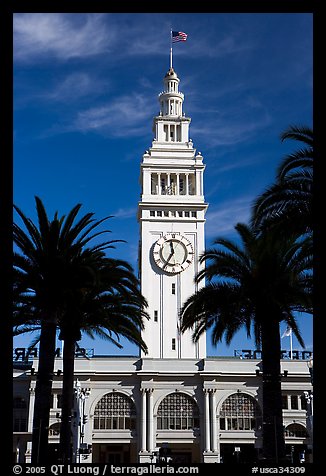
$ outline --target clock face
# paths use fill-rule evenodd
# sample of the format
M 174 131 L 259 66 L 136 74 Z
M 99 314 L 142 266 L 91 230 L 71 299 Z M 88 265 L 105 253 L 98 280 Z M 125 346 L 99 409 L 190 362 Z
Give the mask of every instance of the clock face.
M 189 240 L 179 233 L 168 233 L 159 239 L 155 244 L 153 248 L 153 257 L 156 264 L 167 273 L 174 274 L 184 271 L 190 264 L 193 258 L 193 249 Z

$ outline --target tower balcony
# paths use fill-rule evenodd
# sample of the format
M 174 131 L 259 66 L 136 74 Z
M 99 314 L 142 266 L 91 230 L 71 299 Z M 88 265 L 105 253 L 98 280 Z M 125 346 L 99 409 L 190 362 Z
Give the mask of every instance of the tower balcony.
M 204 195 L 159 195 L 145 194 L 141 194 L 141 203 L 147 206 L 150 204 L 155 205 L 168 205 L 166 204 L 172 205 L 174 204 L 179 206 L 181 205 L 186 206 L 201 205 L 205 203 Z
M 182 92 L 168 91 L 163 91 L 158 95 L 159 101 L 164 95 L 164 98 L 171 98 L 176 97 L 182 100 L 183 102 L 184 98 L 184 94 Z

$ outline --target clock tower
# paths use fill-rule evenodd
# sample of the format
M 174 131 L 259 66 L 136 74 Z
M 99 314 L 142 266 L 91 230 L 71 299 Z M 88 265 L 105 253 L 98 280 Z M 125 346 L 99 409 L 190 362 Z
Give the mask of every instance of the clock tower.
M 145 329 L 142 336 L 148 347 L 148 353 L 142 357 L 179 359 L 190 358 L 197 359 L 206 357 L 206 338 L 204 334 L 197 343 L 193 343 L 190 330 L 183 334 L 179 333 L 179 311 L 184 301 L 204 283 L 196 284 L 193 279 L 200 268 L 198 260 L 204 249 L 205 244 L 204 229 L 207 205 L 204 200 L 203 183 L 203 175 L 205 167 L 201 153 L 197 153 L 189 136 L 189 127 L 191 119 L 183 113 L 184 96 L 179 90 L 179 78 L 171 66 L 164 78 L 164 91 L 159 94 L 160 111 L 153 121 L 154 138 L 151 147 L 143 155 L 141 166 L 141 200 L 138 206 L 138 218 L 140 225 L 139 262 L 142 295 L 148 300 L 150 320 L 145 322 Z

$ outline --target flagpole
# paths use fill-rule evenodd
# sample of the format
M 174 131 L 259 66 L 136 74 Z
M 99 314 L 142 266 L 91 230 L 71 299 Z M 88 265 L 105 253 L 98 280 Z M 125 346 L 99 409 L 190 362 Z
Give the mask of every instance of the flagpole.
M 170 69 L 172 69 L 172 30 L 171 28 L 170 35 Z
M 287 336 L 290 337 L 290 357 L 291 361 L 293 357 L 292 336 L 292 328 L 288 325 L 286 329 L 283 333 L 281 337 L 282 338 Z

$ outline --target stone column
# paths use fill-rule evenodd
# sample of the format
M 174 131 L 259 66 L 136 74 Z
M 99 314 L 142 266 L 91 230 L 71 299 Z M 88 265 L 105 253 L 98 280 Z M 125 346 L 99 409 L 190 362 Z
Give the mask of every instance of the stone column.
M 199 172 L 197 169 L 195 172 L 195 193 L 196 195 L 200 195 L 199 178 L 200 180 Z
M 158 178 L 158 195 L 161 195 L 161 173 L 159 173 L 157 174 Z
M 185 184 L 186 188 L 185 193 L 187 196 L 189 193 L 189 175 L 187 172 L 185 175 L 186 182 Z
M 154 427 L 153 410 L 153 389 L 148 389 L 148 419 L 147 417 L 148 423 L 148 444 L 147 448 L 149 452 L 152 452 L 154 448 L 153 445 L 153 438 L 154 430 L 153 425 Z
M 205 452 L 209 452 L 211 448 L 210 447 L 210 420 L 209 397 L 209 393 L 208 389 L 204 389 L 205 399 Z
M 216 409 L 215 401 L 215 397 L 216 393 L 215 389 L 212 389 L 210 393 L 210 398 L 211 418 L 211 425 L 212 445 L 212 451 L 215 452 L 217 451 L 217 425 L 216 412 L 215 407 Z
M 146 390 L 143 388 L 141 388 L 142 402 L 141 424 L 141 452 L 145 452 L 147 448 L 146 447 L 146 405 L 147 401 L 146 396 Z
M 287 395 L 287 408 L 290 409 L 291 409 L 291 395 Z

